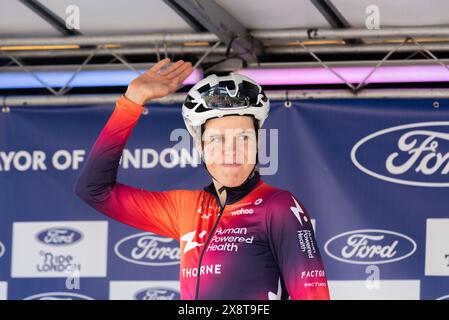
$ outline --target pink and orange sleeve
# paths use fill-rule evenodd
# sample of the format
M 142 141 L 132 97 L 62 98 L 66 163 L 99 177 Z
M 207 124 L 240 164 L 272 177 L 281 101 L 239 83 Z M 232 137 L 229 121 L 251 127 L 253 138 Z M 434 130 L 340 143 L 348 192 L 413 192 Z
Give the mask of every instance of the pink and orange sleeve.
M 114 110 L 93 146 L 76 182 L 75 193 L 84 201 L 99 212 L 128 225 L 147 231 L 172 238 L 179 239 L 179 210 L 182 192 L 178 190 L 166 191 L 150 191 L 126 185 L 116 181 L 121 156 L 126 143 L 139 119 L 144 107 L 134 103 L 123 96 L 118 100 Z

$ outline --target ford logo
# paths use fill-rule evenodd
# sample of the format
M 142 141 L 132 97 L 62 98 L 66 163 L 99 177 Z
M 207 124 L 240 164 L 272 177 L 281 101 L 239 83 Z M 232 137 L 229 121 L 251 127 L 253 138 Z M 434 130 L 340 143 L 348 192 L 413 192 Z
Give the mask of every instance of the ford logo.
M 37 235 L 37 239 L 42 243 L 49 245 L 59 246 L 62 245 L 70 245 L 80 241 L 83 237 L 82 233 L 76 230 L 70 228 L 58 227 L 50 228 L 45 230 L 41 232 Z
M 114 251 L 118 257 L 126 261 L 136 264 L 151 266 L 166 266 L 179 264 L 180 250 L 178 242 L 173 239 L 160 236 L 150 233 L 140 233 L 126 237 L 119 241 L 115 246 Z
M 4 255 L 5 251 L 5 247 L 1 241 L 0 244 L 0 257 L 2 257 Z
M 351 160 L 358 169 L 371 176 L 382 180 L 400 184 L 425 187 L 449 187 L 449 122 L 443 121 L 441 122 L 428 122 L 408 124 L 389 128 L 375 132 L 358 141 L 351 150 Z
M 180 300 L 180 295 L 178 291 L 168 288 L 164 288 L 158 287 L 156 288 L 148 288 L 140 291 L 135 294 L 135 299 L 138 300 Z
M 415 241 L 409 237 L 399 233 L 386 230 L 368 229 L 356 230 L 343 233 L 333 237 L 326 242 L 324 247 L 325 251 L 330 257 L 343 262 L 354 264 L 382 264 L 394 262 L 405 259 L 413 254 L 416 250 L 417 246 Z
M 24 300 L 95 300 L 92 298 L 81 294 L 62 292 L 49 292 L 47 293 L 43 293 L 30 296 L 23 299 Z

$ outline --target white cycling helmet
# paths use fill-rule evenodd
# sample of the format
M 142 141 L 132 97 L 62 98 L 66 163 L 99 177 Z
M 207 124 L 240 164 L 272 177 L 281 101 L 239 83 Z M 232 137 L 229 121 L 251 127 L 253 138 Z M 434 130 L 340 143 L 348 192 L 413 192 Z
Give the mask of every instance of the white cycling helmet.
M 269 113 L 270 105 L 269 100 L 259 85 L 251 79 L 242 75 L 232 73 L 227 76 L 219 76 L 212 74 L 196 83 L 189 91 L 182 107 L 182 113 L 186 127 L 195 140 L 201 141 L 201 126 L 209 119 L 221 117 L 229 115 L 247 115 L 254 116 L 261 128 Z

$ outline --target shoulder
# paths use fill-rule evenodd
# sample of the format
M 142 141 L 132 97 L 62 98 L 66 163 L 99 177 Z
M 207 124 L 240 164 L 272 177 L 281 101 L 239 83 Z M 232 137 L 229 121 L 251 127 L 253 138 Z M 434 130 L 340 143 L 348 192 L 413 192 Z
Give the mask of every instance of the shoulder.
M 295 210 L 302 212 L 306 212 L 306 209 L 304 205 L 293 192 L 266 184 L 265 183 L 266 193 L 266 202 L 265 204 L 267 208 L 267 213 L 274 212 L 285 211 L 286 208 L 288 211 Z M 291 209 L 295 207 L 297 209 Z
M 298 201 L 296 196 L 291 192 L 287 190 L 275 187 L 266 183 L 264 183 L 264 197 L 266 200 L 266 204 L 269 205 L 273 205 L 286 203 L 290 203 L 294 198 L 297 202 Z
M 295 230 L 312 229 L 312 221 L 306 208 L 302 202 L 291 192 L 283 189 L 273 188 L 271 192 L 271 196 L 267 199 L 266 203 L 265 218 L 268 232 L 276 232 L 281 233 L 287 230 Z

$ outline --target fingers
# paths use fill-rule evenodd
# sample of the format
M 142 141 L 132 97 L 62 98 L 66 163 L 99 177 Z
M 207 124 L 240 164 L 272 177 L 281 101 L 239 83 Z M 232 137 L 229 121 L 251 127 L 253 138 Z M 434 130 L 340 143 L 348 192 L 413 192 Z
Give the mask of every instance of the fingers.
M 167 58 L 160 60 L 160 61 L 151 67 L 148 71 L 152 71 L 156 73 L 160 70 L 166 65 L 170 62 L 170 59 L 168 58 Z
M 180 84 L 184 82 L 184 80 L 186 80 L 191 73 L 192 73 L 193 69 L 191 65 L 191 64 L 187 66 L 187 68 L 180 73 L 176 79 L 176 82 Z
M 169 67 L 168 66 L 166 70 L 160 72 L 159 75 L 164 76 L 174 71 L 180 67 L 184 64 L 184 61 L 182 60 L 180 60 L 178 61 Z
M 166 79 L 167 78 L 171 80 L 178 77 L 181 74 L 188 69 L 191 69 L 192 67 L 191 63 L 190 62 L 186 62 L 188 63 L 185 63 L 181 66 L 175 70 L 170 73 L 166 75 Z

